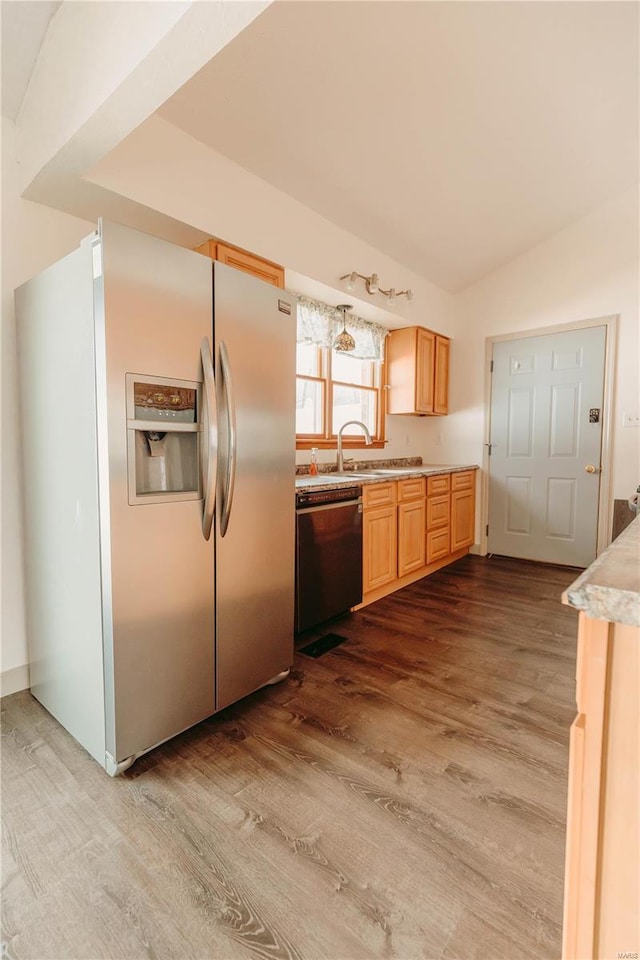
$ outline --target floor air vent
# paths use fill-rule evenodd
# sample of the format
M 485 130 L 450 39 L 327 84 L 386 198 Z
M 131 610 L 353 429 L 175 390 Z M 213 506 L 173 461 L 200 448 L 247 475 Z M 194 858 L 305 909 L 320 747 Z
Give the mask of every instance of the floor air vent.
M 298 652 L 314 658 L 317 658 L 339 645 L 347 641 L 348 638 L 334 633 L 328 633 L 312 642 L 298 651 Z

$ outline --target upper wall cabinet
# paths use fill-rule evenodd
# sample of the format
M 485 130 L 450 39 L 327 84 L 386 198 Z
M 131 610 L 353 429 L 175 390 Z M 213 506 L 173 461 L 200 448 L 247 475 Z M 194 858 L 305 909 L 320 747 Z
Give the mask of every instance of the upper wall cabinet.
M 443 415 L 448 414 L 449 350 L 450 343 L 449 339 L 422 327 L 409 327 L 391 331 L 387 344 L 388 397 L 387 410 L 388 414 Z
M 211 239 L 196 247 L 196 251 L 205 255 L 255 276 L 262 280 L 280 288 L 284 288 L 284 267 L 266 260 L 255 255 L 217 240 Z

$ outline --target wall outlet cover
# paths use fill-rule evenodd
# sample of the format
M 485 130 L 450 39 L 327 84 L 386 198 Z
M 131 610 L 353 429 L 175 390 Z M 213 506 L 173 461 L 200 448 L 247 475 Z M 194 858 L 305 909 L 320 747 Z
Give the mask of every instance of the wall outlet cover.
M 623 427 L 640 427 L 640 413 L 636 411 L 632 412 L 627 412 L 623 413 Z

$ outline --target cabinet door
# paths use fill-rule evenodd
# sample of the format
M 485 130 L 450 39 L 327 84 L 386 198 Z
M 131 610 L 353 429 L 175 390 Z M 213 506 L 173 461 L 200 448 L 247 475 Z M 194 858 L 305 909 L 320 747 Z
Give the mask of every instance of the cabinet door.
M 217 260 L 248 273 L 277 287 L 284 288 L 284 271 L 282 267 L 251 254 L 218 242 L 216 256 Z
M 451 510 L 450 499 L 450 495 L 447 493 L 437 496 L 428 498 L 427 503 L 427 518 L 426 522 L 427 530 L 443 527 L 448 527 L 450 523 L 450 514 Z
M 401 577 L 425 565 L 425 500 L 416 500 L 412 502 L 400 503 L 398 507 L 398 576 Z
M 364 594 L 391 582 L 397 578 L 397 525 L 395 505 L 364 511 L 363 520 L 363 590 Z
M 434 400 L 433 411 L 437 414 L 446 415 L 448 411 L 449 369 L 449 362 L 450 342 L 448 338 L 442 337 L 436 334 L 435 341 L 435 373 Z
M 417 413 L 432 413 L 434 409 L 434 356 L 436 336 L 431 332 L 422 328 L 417 328 L 416 380 L 415 389 L 416 393 L 415 404 Z
M 448 556 L 450 552 L 450 529 L 448 525 L 445 527 L 436 529 L 428 532 L 426 538 L 426 559 L 428 564 L 444 558 Z
M 474 541 L 474 490 L 464 490 L 451 492 L 451 551 L 454 552 L 464 547 L 472 545 Z

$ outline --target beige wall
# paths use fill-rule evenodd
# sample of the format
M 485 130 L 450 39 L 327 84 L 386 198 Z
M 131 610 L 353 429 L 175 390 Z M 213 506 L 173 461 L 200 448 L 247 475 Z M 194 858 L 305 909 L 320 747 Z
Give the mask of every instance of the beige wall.
M 347 232 L 156 115 L 136 130 L 87 174 L 88 178 L 106 188 L 286 266 L 287 284 L 326 300 L 340 288 L 339 277 L 353 270 L 365 274 L 378 272 L 381 284 L 415 291 L 412 304 L 400 297 L 396 315 L 372 316 L 369 312 L 374 304 L 382 308 L 386 301 L 380 296 L 361 303 L 353 293 L 343 293 L 344 302 L 354 303 L 354 313 L 398 326 L 419 324 L 449 335 L 453 332 L 453 296 L 359 239 L 355 232 Z M 427 442 L 426 418 L 387 417 L 387 457 L 421 456 L 427 461 L 440 461 L 436 437 Z M 320 451 L 320 461 L 335 460 L 335 451 Z M 363 451 L 362 458 L 380 458 L 381 451 Z M 309 451 L 298 451 L 297 462 L 308 462 Z M 308 287 L 302 285 L 308 280 L 314 281 Z
M 121 144 L 92 174 L 95 181 L 126 197 L 286 265 L 296 283 L 310 277 L 329 288 L 339 288 L 338 276 L 353 269 L 363 273 L 378 272 L 382 281 L 415 290 L 414 304 L 402 304 L 393 320 L 395 325 L 422 324 L 453 337 L 451 364 L 451 415 L 444 419 L 388 417 L 389 456 L 419 455 L 433 463 L 482 463 L 484 431 L 485 345 L 486 337 L 600 316 L 620 315 L 613 442 L 613 496 L 626 498 L 639 482 L 638 443 L 640 430 L 621 429 L 622 411 L 638 411 L 638 255 L 637 194 L 625 194 L 456 296 L 447 293 L 292 199 L 160 119 L 155 117 Z M 3 120 L 3 255 L 2 266 L 3 356 L 3 460 L 2 671 L 25 678 L 27 657 L 24 616 L 15 342 L 12 291 L 19 284 L 74 247 L 93 225 L 18 198 L 16 191 L 12 124 Z M 368 304 L 346 295 L 364 315 Z M 334 452 L 324 452 L 321 459 L 333 459 Z M 306 451 L 298 454 L 298 461 L 309 459 Z
M 23 555 L 22 550 L 22 504 L 20 473 L 20 441 L 16 359 L 16 335 L 13 296 L 14 289 L 48 265 L 72 250 L 93 228 L 91 224 L 19 198 L 17 190 L 17 165 L 15 161 L 15 129 L 12 121 L 2 118 L 2 420 L 1 427 L 2 451 L 1 526 L 2 544 L 1 567 L 1 648 L 2 694 L 26 687 L 27 650 L 25 624 Z
M 482 463 L 485 422 L 485 343 L 487 337 L 619 314 L 618 339 L 615 367 L 612 454 L 612 498 L 628 498 L 640 481 L 639 428 L 622 428 L 622 412 L 638 412 L 640 407 L 639 380 L 639 287 L 638 192 L 634 190 L 621 195 L 458 294 L 455 299 L 456 338 L 452 348 L 451 367 L 452 389 L 456 399 L 454 412 L 445 423 L 431 422 L 427 428 L 431 439 L 442 433 L 444 458 L 454 462 L 464 459 Z

